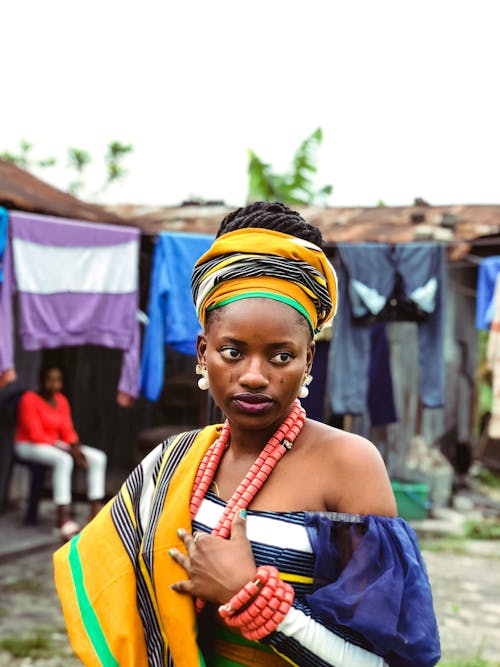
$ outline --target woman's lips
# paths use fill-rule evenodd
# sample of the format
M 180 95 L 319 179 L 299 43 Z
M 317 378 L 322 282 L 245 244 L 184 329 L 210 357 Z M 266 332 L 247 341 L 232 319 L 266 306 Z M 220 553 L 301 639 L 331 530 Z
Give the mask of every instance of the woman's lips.
M 240 394 L 233 397 L 233 401 L 239 409 L 246 412 L 257 413 L 265 411 L 271 404 L 272 400 L 269 396 L 260 394 L 248 394 Z

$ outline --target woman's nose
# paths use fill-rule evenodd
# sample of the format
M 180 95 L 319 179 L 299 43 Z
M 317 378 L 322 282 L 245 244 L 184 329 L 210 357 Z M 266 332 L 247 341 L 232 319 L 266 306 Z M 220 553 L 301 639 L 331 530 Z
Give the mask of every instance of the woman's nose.
M 262 361 L 255 359 L 249 359 L 242 371 L 240 377 L 240 384 L 253 388 L 267 386 L 269 381 Z

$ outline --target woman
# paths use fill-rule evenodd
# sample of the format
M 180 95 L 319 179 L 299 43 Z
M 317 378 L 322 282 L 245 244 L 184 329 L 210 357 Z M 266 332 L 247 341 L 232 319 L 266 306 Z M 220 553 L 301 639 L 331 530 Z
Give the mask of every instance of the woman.
M 320 232 L 283 205 L 258 202 L 227 215 L 212 248 L 198 261 L 192 276 L 193 296 L 204 333 L 198 338 L 199 386 L 210 391 L 226 418 L 225 423 L 178 436 L 154 450 L 126 481 L 118 495 L 79 536 L 55 555 L 56 581 L 72 643 L 86 665 L 265 666 L 402 666 L 429 667 L 439 660 L 439 642 L 428 580 L 412 529 L 396 515 L 395 502 L 383 462 L 375 447 L 364 438 L 306 419 L 297 397 L 305 397 L 314 353 L 314 333 L 335 315 L 336 277 L 322 250 Z
M 56 366 L 47 366 L 40 371 L 40 392 L 26 391 L 20 399 L 17 412 L 17 427 L 15 435 L 15 452 L 20 459 L 42 464 L 53 468 L 53 499 L 57 509 L 57 523 L 61 539 L 65 542 L 79 532 L 80 527 L 70 516 L 72 470 L 75 464 L 87 471 L 88 487 L 88 498 L 90 505 L 90 519 L 94 518 L 101 508 L 105 493 L 105 477 L 107 457 L 104 452 L 79 443 L 79 438 L 73 426 L 69 402 L 62 392 L 63 378 L 61 369 Z

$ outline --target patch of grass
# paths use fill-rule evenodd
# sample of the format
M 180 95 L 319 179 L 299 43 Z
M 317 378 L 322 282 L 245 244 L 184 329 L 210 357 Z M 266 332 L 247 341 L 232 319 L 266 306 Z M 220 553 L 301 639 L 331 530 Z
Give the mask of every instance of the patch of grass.
M 478 473 L 478 476 L 481 482 L 485 485 L 491 488 L 500 488 L 500 474 L 493 471 L 487 468 L 481 467 Z
M 41 587 L 41 583 L 40 579 L 32 578 L 28 578 L 26 579 L 13 579 L 4 583 L 4 590 L 12 592 L 27 592 L 38 591 Z
M 485 518 L 481 520 L 470 520 L 465 522 L 464 527 L 464 537 L 471 539 L 494 540 L 500 539 L 500 520 Z
M 480 657 L 476 658 L 456 659 L 440 661 L 437 667 L 500 667 L 500 663 L 496 662 L 491 662 Z
M 419 540 L 420 547 L 422 551 L 428 551 L 438 553 L 451 553 L 461 555 L 465 555 L 468 553 L 464 538 L 459 536 L 455 537 L 448 537 L 428 539 L 423 539 Z
M 31 636 L 22 636 L 5 638 L 0 641 L 0 647 L 10 653 L 15 657 L 44 657 L 52 655 L 56 655 L 60 652 L 55 649 L 49 637 L 44 633 L 37 633 Z
M 20 635 L 12 635 L 8 637 L 4 637 L 0 639 L 0 652 L 3 650 L 9 652 L 12 656 L 22 658 L 43 658 L 63 656 L 67 647 L 66 635 L 61 635 L 65 638 L 63 646 L 53 627 L 44 625 L 41 625 L 33 629 L 32 633 Z

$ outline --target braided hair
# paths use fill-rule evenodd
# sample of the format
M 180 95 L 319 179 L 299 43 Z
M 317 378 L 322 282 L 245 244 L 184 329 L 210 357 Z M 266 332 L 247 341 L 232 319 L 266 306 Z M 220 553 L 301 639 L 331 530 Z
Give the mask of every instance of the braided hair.
M 276 202 L 256 201 L 244 207 L 236 209 L 223 218 L 216 237 L 236 230 L 250 228 L 263 228 L 288 234 L 313 243 L 321 248 L 323 247 L 323 240 L 320 230 L 307 222 L 297 211 L 292 210 L 282 203 Z

